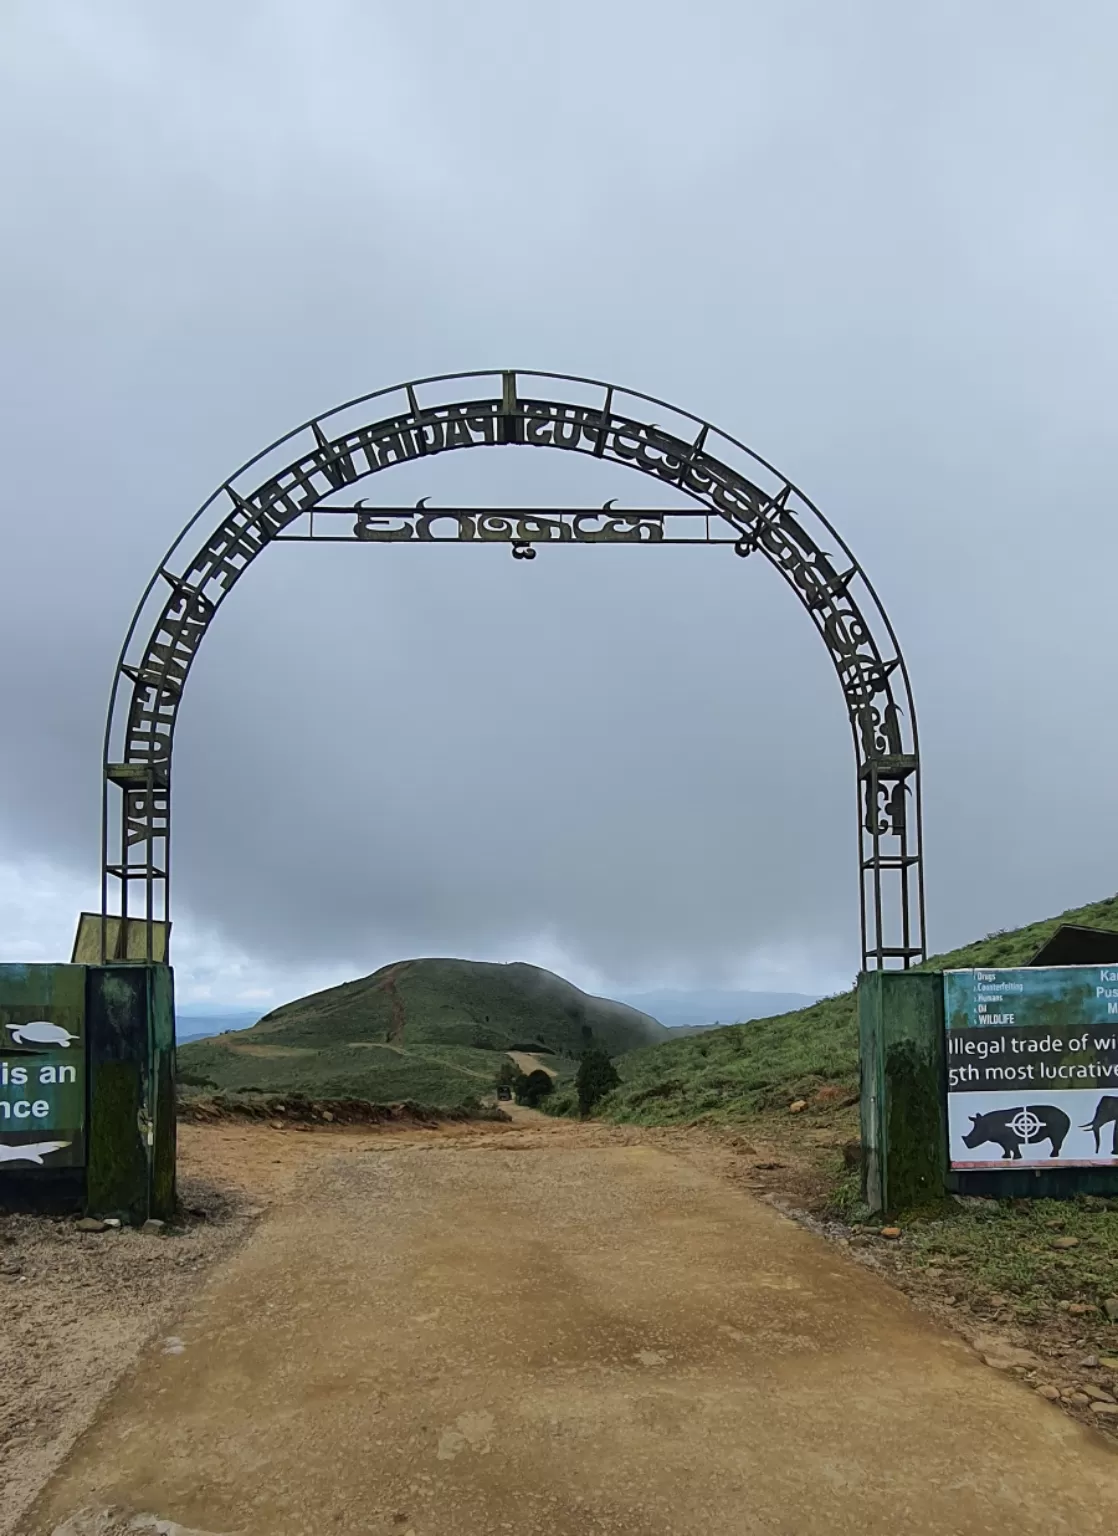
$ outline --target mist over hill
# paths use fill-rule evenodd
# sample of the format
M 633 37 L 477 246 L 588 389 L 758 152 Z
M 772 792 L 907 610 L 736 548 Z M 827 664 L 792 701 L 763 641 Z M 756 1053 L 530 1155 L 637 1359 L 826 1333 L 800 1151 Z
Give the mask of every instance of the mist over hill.
M 260 1017 L 259 1011 L 224 1010 L 214 1012 L 175 1007 L 176 1041 L 180 1044 L 229 1032 L 250 1028 Z
M 852 989 L 803 1008 L 736 1027 L 675 1035 L 658 1047 L 637 1050 L 617 1059 L 621 1085 L 596 1111 L 609 1118 L 654 1123 L 689 1122 L 703 1118 L 738 1120 L 808 1097 L 825 1087 L 856 1103 L 859 1086 L 858 1039 L 856 992 Z M 931 957 L 919 970 L 982 967 L 1024 966 L 1064 923 L 1118 932 L 1118 895 L 1012 930 L 994 933 L 948 953 Z
M 645 1014 L 672 1030 L 705 1028 L 763 1018 L 805 1007 L 818 1000 L 813 994 L 741 990 L 696 989 L 659 989 L 639 992 L 619 991 L 613 1000 Z M 176 1037 L 180 1044 L 249 1028 L 261 1020 L 261 1012 L 204 1005 L 187 1005 L 176 1009 Z
M 650 1015 L 671 1029 L 704 1027 L 720 1024 L 740 1023 L 802 1008 L 817 1001 L 816 995 L 793 992 L 701 989 L 660 989 L 636 993 L 626 991 L 618 993 L 618 999 Z
M 250 1028 L 182 1044 L 178 1052 L 179 1081 L 185 1086 L 247 1091 L 303 1093 L 320 1097 L 360 1097 L 383 1103 L 411 1098 L 436 1106 L 453 1106 L 491 1091 L 499 1064 L 509 1051 L 545 1055 L 566 1072 L 591 1040 L 614 1056 L 670 1037 L 661 1022 L 628 1005 L 588 994 L 551 972 L 524 963 L 500 964 L 452 959 L 420 959 L 393 963 L 366 977 L 318 992 L 272 1010 Z

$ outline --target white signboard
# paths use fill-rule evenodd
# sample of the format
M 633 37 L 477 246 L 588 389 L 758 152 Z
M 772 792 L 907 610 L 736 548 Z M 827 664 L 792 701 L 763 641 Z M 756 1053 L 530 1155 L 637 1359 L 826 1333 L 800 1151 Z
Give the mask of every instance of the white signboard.
M 944 975 L 950 1163 L 957 1170 L 1067 1166 L 1115 1166 L 1118 1162 L 1118 966 L 951 970 Z

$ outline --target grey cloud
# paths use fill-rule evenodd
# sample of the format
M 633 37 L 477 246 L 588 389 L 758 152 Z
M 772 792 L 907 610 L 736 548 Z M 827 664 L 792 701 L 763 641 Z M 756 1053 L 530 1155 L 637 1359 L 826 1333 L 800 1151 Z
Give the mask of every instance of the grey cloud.
M 351 395 L 428 371 L 512 363 L 604 376 L 674 399 L 751 443 L 805 488 L 851 541 L 894 617 L 914 680 L 925 756 L 930 938 L 936 947 L 1109 892 L 1115 883 L 1111 446 L 1115 342 L 1112 59 L 1118 22 L 1104 4 L 910 8 L 871 3 L 568 5 L 555 14 L 494 3 L 405 10 L 380 4 L 152 7 L 72 2 L 17 6 L 2 23 L 0 129 L 14 156 L 4 271 L 7 349 L 0 695 L 10 746 L 0 761 L 5 848 L 96 874 L 100 719 L 130 607 L 173 533 L 216 483 L 277 433 Z M 308 966 L 438 948 L 514 955 L 539 934 L 617 982 L 738 975 L 752 952 L 789 945 L 856 963 L 855 844 L 848 728 L 826 655 L 772 570 L 709 551 L 548 551 L 527 570 L 494 550 L 387 551 L 269 550 L 221 613 L 189 685 L 176 758 L 176 903 L 267 964 L 304 954 Z M 497 449 L 397 473 L 375 496 L 640 502 L 648 488 L 618 471 Z

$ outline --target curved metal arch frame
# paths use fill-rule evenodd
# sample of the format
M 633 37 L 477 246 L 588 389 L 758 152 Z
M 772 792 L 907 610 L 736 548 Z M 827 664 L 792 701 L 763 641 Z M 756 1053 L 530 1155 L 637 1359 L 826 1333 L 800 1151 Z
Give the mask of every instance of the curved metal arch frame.
M 680 491 L 729 527 L 737 555 L 762 554 L 788 582 L 828 649 L 845 697 L 857 765 L 862 969 L 912 965 L 925 959 L 921 789 L 917 725 L 908 672 L 886 610 L 845 540 L 800 488 L 744 444 L 688 412 L 659 399 L 597 380 L 531 370 L 494 370 L 436 375 L 368 393 L 301 424 L 247 461 L 204 502 L 173 542 L 139 600 L 118 659 L 105 727 L 102 821 L 102 958 L 113 905 L 123 919 L 145 923 L 147 961 L 153 959 L 155 927 L 169 921 L 171 761 L 178 708 L 193 659 L 218 608 L 256 556 L 328 496 L 396 464 L 465 447 L 511 445 L 555 447 L 626 465 Z M 182 558 L 188 537 L 211 509 L 218 518 L 191 558 Z M 461 381 L 486 381 L 490 391 L 466 398 L 436 398 Z M 647 405 L 676 419 L 675 432 L 643 418 Z M 367 408 L 378 400 L 395 407 L 369 421 Z M 135 912 L 129 893 L 138 883 L 143 893 L 142 914 Z M 641 540 L 641 529 L 598 536 Z M 153 617 L 146 642 L 136 643 L 148 613 Z M 549 394 L 524 391 L 531 381 L 543 381 Z M 249 473 L 268 463 L 268 472 L 253 486 Z M 276 457 L 295 443 L 298 456 Z

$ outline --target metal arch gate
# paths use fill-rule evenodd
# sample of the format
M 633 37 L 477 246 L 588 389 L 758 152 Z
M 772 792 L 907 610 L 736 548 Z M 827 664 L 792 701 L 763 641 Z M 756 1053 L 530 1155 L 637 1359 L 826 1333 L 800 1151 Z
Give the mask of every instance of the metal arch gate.
M 263 547 L 282 540 L 507 542 L 516 558 L 534 558 L 537 544 L 600 542 L 727 545 L 742 558 L 758 552 L 778 569 L 802 604 L 829 650 L 846 701 L 857 765 L 862 969 L 907 967 L 925 958 L 918 738 L 909 678 L 891 623 L 871 584 L 842 537 L 803 493 L 745 445 L 668 403 L 597 381 L 525 369 L 435 376 L 364 395 L 298 427 L 242 466 L 188 521 L 147 586 L 128 630 L 111 692 L 104 746 L 101 959 L 105 962 L 110 917 L 119 914 L 125 954 L 137 955 L 126 936 L 132 921 L 145 926 L 144 958 L 158 958 L 154 932 L 169 919 L 171 764 L 178 707 L 194 656 L 218 607 Z M 622 464 L 678 490 L 688 499 L 676 510 L 634 511 L 514 508 L 440 511 L 339 504 L 336 498 L 368 475 L 439 452 L 484 445 L 522 445 L 563 449 Z M 647 420 L 649 406 L 674 417 L 678 432 Z M 184 556 L 185 541 L 201 522 L 204 530 L 194 555 Z M 461 398 L 464 381 L 474 381 L 475 391 Z

